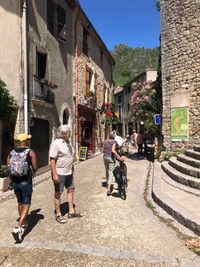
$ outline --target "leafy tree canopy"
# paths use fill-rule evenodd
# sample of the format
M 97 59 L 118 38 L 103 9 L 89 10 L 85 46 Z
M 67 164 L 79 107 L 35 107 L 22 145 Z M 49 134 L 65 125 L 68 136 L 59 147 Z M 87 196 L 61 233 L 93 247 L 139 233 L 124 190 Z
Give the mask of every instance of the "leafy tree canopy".
M 127 82 L 146 70 L 148 68 L 152 68 L 157 69 L 159 54 L 159 48 L 151 48 L 153 49 L 147 48 L 148 49 L 142 48 L 131 48 L 129 47 L 125 44 L 120 44 L 116 46 L 115 45 L 114 51 L 111 52 L 112 55 L 116 63 L 113 74 L 114 81 L 117 86 L 121 86 L 127 83 Z
M 9 122 L 13 118 L 14 114 L 12 107 L 15 105 L 16 105 L 14 98 L 10 95 L 8 89 L 7 90 L 6 85 L 0 78 L 0 120 L 1 120 L 5 122 Z

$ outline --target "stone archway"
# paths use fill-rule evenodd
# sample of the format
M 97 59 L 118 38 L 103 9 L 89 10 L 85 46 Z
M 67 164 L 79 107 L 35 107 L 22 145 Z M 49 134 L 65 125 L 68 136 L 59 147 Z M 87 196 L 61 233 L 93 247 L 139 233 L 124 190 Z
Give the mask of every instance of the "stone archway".
M 72 121 L 71 117 L 71 113 L 68 105 L 67 104 L 63 104 L 61 109 L 60 118 L 60 123 L 61 125 L 65 124 L 69 124 L 67 125 L 72 126 L 71 123 L 71 119 Z

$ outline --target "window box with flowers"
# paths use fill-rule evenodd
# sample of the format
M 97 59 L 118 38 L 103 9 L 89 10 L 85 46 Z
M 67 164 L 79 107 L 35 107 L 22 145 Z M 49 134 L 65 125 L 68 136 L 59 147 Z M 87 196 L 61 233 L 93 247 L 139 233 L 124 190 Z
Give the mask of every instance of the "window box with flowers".
M 104 120 L 103 120 L 107 125 L 116 124 L 119 122 L 118 115 L 116 111 L 115 110 L 115 105 L 112 103 L 106 102 L 108 103 L 103 103 L 100 110 L 100 114 L 103 114 L 104 116 Z
M 10 182 L 11 182 L 9 177 L 7 177 L 7 174 L 6 165 L 1 165 L 0 168 L 0 192 L 6 191 L 9 187 L 10 186 Z

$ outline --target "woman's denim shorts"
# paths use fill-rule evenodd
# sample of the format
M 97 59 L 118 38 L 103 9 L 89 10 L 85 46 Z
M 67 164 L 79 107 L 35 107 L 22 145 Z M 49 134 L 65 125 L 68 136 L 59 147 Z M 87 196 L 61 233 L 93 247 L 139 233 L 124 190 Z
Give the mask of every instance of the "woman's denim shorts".
M 33 191 L 32 184 L 28 182 L 24 181 L 23 181 L 19 183 L 13 183 L 13 187 L 17 200 L 19 204 L 28 205 L 32 204 L 31 203 L 32 193 Z

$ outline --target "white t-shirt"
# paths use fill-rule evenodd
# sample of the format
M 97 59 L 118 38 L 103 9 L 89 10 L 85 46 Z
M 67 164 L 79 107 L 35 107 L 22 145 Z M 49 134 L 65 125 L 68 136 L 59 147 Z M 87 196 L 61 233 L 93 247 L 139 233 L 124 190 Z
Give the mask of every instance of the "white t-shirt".
M 49 156 L 50 158 L 54 158 L 56 163 L 56 169 L 58 174 L 61 175 L 68 175 L 72 174 L 72 169 L 74 158 L 74 149 L 71 144 L 66 142 L 64 139 L 60 138 L 58 138 L 52 142 L 50 147 Z
M 116 135 L 115 138 L 116 143 L 117 141 L 118 146 L 122 146 L 125 141 L 121 136 Z

